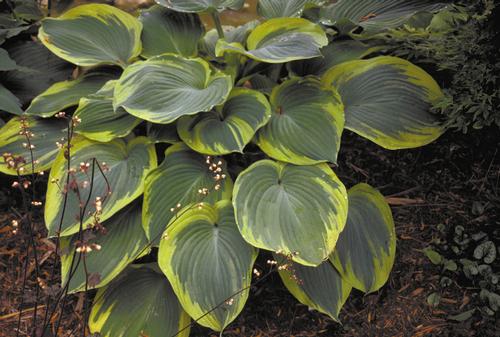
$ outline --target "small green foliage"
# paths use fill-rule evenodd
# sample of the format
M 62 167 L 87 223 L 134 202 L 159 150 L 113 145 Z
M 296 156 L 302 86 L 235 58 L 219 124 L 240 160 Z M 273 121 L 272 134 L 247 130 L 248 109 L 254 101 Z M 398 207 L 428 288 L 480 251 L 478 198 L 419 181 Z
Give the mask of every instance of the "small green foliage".
M 393 54 L 411 60 L 416 63 L 436 69 L 445 84 L 445 90 L 446 98 L 434 108 L 434 112 L 442 118 L 446 126 L 467 133 L 471 128 L 478 129 L 492 125 L 500 126 L 500 66 L 497 58 L 498 50 L 494 43 L 498 33 L 494 29 L 495 19 L 492 14 L 497 4 L 492 0 L 471 0 L 466 2 L 466 7 L 455 6 L 433 17 L 423 16 L 419 20 L 415 20 L 405 27 L 389 32 L 384 38 Z

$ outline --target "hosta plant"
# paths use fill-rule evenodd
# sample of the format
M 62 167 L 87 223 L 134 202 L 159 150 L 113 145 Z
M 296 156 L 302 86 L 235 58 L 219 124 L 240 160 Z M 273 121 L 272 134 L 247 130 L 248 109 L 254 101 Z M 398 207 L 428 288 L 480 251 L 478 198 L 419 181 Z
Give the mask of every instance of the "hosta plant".
M 381 45 L 363 43 L 359 38 L 402 25 L 417 12 L 438 10 L 444 6 L 430 1 L 404 1 L 342 0 L 330 5 L 327 1 L 261 0 L 258 5 L 259 19 L 236 27 L 221 26 L 219 12 L 242 9 L 244 0 L 158 0 L 158 4 L 135 16 L 104 4 L 80 5 L 55 18 L 44 18 L 37 37 L 55 56 L 77 67 L 72 79 L 55 83 L 25 106 L 23 115 L 12 117 L 0 131 L 0 152 L 5 153 L 0 170 L 8 175 L 50 170 L 44 216 L 49 236 L 61 238 L 62 284 L 70 293 L 98 288 L 88 322 L 90 331 L 106 336 L 155 336 L 188 335 L 191 320 L 220 332 L 238 316 L 248 299 L 252 278 L 263 271 L 253 266 L 259 254 L 268 254 L 272 270 L 278 270 L 285 286 L 302 303 L 336 319 L 352 288 L 368 293 L 376 291 L 386 283 L 395 258 L 396 240 L 392 213 L 382 194 L 364 182 L 347 189 L 335 173 L 343 130 L 350 130 L 389 150 L 424 146 L 445 132 L 429 109 L 443 98 L 440 88 L 429 74 L 404 59 L 380 55 Z M 216 28 L 209 30 L 199 17 L 212 18 Z M 31 142 L 25 144 L 26 129 Z M 63 117 L 72 116 L 67 124 Z

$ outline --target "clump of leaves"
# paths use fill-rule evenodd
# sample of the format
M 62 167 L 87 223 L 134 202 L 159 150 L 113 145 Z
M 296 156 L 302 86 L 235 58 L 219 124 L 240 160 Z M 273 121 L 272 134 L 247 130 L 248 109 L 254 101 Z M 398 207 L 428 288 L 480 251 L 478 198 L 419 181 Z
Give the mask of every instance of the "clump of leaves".
M 72 292 L 98 288 L 89 320 L 90 331 L 106 336 L 151 336 L 188 335 L 190 319 L 220 332 L 239 315 L 248 297 L 253 275 L 262 275 L 254 265 L 259 249 L 274 254 L 270 269 L 278 271 L 286 287 L 300 302 L 336 319 L 352 288 L 368 293 L 381 289 L 388 279 L 395 258 L 396 240 L 392 213 L 384 197 L 375 188 L 363 183 L 347 189 L 334 172 L 343 130 L 347 128 L 389 150 L 420 147 L 437 139 L 445 130 L 429 110 L 444 98 L 437 82 L 422 69 L 401 58 L 385 56 L 368 57 L 380 48 L 355 39 L 358 32 L 377 34 L 402 25 L 420 11 L 437 11 L 446 5 L 428 1 L 407 1 L 344 0 L 331 4 L 320 1 L 260 1 L 258 10 L 263 19 L 235 27 L 223 27 L 218 12 L 241 9 L 243 0 L 158 0 L 158 5 L 143 11 L 137 17 L 105 4 L 77 6 L 57 18 L 44 18 L 37 37 L 50 52 L 78 67 L 73 79 L 55 83 L 23 107 L 22 116 L 13 116 L 0 131 L 0 152 L 6 152 L 0 171 L 15 175 L 26 174 L 21 165 L 29 165 L 36 172 L 51 169 L 44 214 L 49 235 L 61 239 L 63 286 Z M 207 32 L 200 19 L 201 12 L 211 16 L 217 28 Z M 158 257 L 151 256 L 152 264 L 132 264 L 158 246 Z M 19 134 L 19 126 L 29 130 L 35 145 L 25 144 Z M 15 160 L 28 157 L 26 151 L 35 152 L 36 161 Z M 72 113 L 69 127 L 59 119 Z M 156 154 L 166 148 L 160 165 Z M 61 143 L 61 134 L 71 135 L 75 136 Z M 19 111 L 1 108 L 15 115 Z
M 500 64 L 497 59 L 498 47 L 495 43 L 498 33 L 493 27 L 496 19 L 492 16 L 497 4 L 492 0 L 473 0 L 461 5 L 454 6 L 434 16 L 423 14 L 404 27 L 390 32 L 384 38 L 387 44 L 393 46 L 393 54 L 409 59 L 416 63 L 435 68 L 441 75 L 441 79 L 445 84 L 446 99 L 435 107 L 434 111 L 441 116 L 446 126 L 462 131 L 466 134 L 470 128 L 479 129 L 492 125 L 500 126 L 500 112 L 498 108 L 500 101 Z
M 438 228 L 442 235 L 434 243 L 441 253 L 429 247 L 423 251 L 432 263 L 442 267 L 442 276 L 439 284 L 443 289 L 450 286 L 454 282 L 473 291 L 474 299 L 472 308 L 456 315 L 450 315 L 449 320 L 461 321 L 471 318 L 476 311 L 481 313 L 487 317 L 497 315 L 499 310 L 498 302 L 500 290 L 500 276 L 498 272 L 500 248 L 497 244 L 500 232 L 496 229 L 489 233 L 467 229 L 460 225 L 455 226 L 451 238 L 447 238 L 447 227 L 441 224 Z M 478 206 L 474 206 L 473 211 L 477 210 Z M 487 228 L 492 226 L 483 226 Z

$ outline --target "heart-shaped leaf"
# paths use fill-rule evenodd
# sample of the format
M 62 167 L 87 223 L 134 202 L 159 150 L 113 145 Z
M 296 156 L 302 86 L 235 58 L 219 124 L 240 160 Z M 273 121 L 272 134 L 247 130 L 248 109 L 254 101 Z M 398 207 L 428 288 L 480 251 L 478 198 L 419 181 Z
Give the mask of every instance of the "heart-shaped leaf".
M 341 309 L 345 303 L 352 289 L 351 285 L 345 281 L 328 260 L 315 267 L 310 267 L 287 261 L 281 257 L 275 255 L 275 259 L 279 264 L 289 266 L 286 268 L 281 268 L 279 274 L 283 282 L 292 295 L 303 304 L 315 309 L 329 316 L 336 321 L 340 323 L 338 315 Z
M 320 5 L 326 2 L 326 0 L 289 0 L 285 1 L 281 0 L 259 0 L 258 3 L 257 10 L 260 15 L 268 19 L 282 17 L 300 17 L 306 7 Z
M 56 83 L 34 99 L 28 108 L 25 113 L 29 115 L 35 115 L 43 117 L 50 117 L 63 110 L 71 106 L 77 105 L 80 99 L 85 96 L 96 93 L 105 83 L 113 78 L 112 74 L 102 73 L 89 73 L 78 78 L 78 79 Z
M 4 111 L 13 114 L 17 115 L 21 115 L 23 112 L 21 108 L 21 103 L 19 99 L 6 88 L 1 84 L 0 85 L 0 111 Z
M 382 195 L 374 188 L 366 184 L 359 184 L 348 190 L 349 205 L 347 223 L 338 240 L 335 250 L 330 259 L 342 276 L 355 288 L 368 293 L 375 291 L 381 288 L 387 281 L 395 259 L 396 239 L 395 229 L 391 211 L 389 206 Z
M 207 158 L 191 150 L 182 142 L 167 149 L 163 163 L 150 173 L 146 179 L 145 186 L 143 216 L 143 224 L 147 237 L 152 241 L 157 242 L 169 222 L 177 214 L 170 209 L 178 210 L 178 203 L 183 207 L 196 204 L 201 202 L 211 204 L 224 199 L 230 199 L 233 187 L 233 183 L 228 174 L 224 181 L 220 183 L 220 189 L 214 190 L 217 182 L 214 178 L 218 174 L 225 173 L 214 173 L 214 169 L 210 170 L 211 159 L 207 165 Z M 206 196 L 198 191 L 204 189 L 211 191 Z M 223 165 L 221 171 L 226 171 Z
M 243 308 L 248 297 L 252 276 L 252 270 L 258 251 L 244 241 L 239 232 L 235 222 L 233 208 L 230 201 L 221 201 L 214 206 L 206 205 L 183 211 L 179 217 L 173 220 L 167 229 L 161 242 L 158 254 L 158 264 L 171 283 L 172 287 L 185 311 L 200 324 L 217 331 L 221 331 L 236 318 Z
M 271 95 L 271 102 L 273 114 L 268 124 L 258 131 L 256 142 L 265 153 L 274 159 L 299 165 L 309 165 L 328 161 L 336 164 L 344 123 L 343 106 L 336 91 L 322 86 L 318 80 L 311 78 L 295 78 L 285 82 L 274 89 Z
M 75 252 L 79 234 L 61 238 L 61 273 L 63 286 L 69 281 L 68 291 L 71 293 L 85 290 L 87 285 L 87 289 L 98 288 L 105 286 L 119 274 L 140 255 L 145 252 L 148 242 L 141 224 L 141 203 L 134 202 L 103 223 L 106 232 L 89 232 L 82 234 L 90 238 L 88 242 L 100 246 L 99 250 L 93 250 L 85 255 L 85 263 L 79 258 L 79 254 Z M 73 274 L 70 279 L 70 268 L 73 268 Z M 98 282 L 92 283 L 92 277 L 96 278 Z
M 238 227 L 246 241 L 256 247 L 292 255 L 295 262 L 315 267 L 326 260 L 335 247 L 339 235 L 345 225 L 347 214 L 347 196 L 345 188 L 332 170 L 325 163 L 314 166 L 296 166 L 268 160 L 263 160 L 253 164 L 239 175 L 235 183 L 233 200 Z
M 359 60 L 346 62 L 332 68 L 324 75 L 322 80 L 325 85 L 330 85 L 337 89 L 345 106 L 345 127 L 349 129 L 387 149 L 398 149 L 418 147 L 428 144 L 438 138 L 445 131 L 438 123 L 438 117 L 430 113 L 431 107 L 443 98 L 443 93 L 433 78 L 423 70 L 407 61 L 395 57 L 384 56 L 366 60 Z
M 241 9 L 243 7 L 245 0 L 154 0 L 159 4 L 172 9 L 179 12 L 195 13 L 206 12 L 222 11 L 226 9 L 237 10 Z
M 185 116 L 179 120 L 177 126 L 179 135 L 186 144 L 197 152 L 210 155 L 222 155 L 234 152 L 243 152 L 244 147 L 251 141 L 256 131 L 261 127 L 266 124 L 270 117 L 271 108 L 267 99 L 264 95 L 254 90 L 243 88 L 234 88 L 224 105 L 216 107 L 215 111 L 201 113 L 195 116 Z
M 426 11 L 435 12 L 447 6 L 446 2 L 437 2 L 433 0 L 386 0 L 382 1 L 378 0 L 339 0 L 332 4 L 321 9 L 320 14 L 321 20 L 324 24 L 331 25 L 340 26 L 348 24 L 363 27 L 365 32 L 374 33 L 391 28 L 395 28 L 402 25 L 418 12 Z
M 135 63 L 127 68 L 119 79 L 115 89 L 114 105 L 115 109 L 122 107 L 131 114 L 137 117 L 154 123 L 165 124 L 171 123 L 183 115 L 192 115 L 202 111 L 208 111 L 215 106 L 224 102 L 232 87 L 231 77 L 220 73 L 212 74 L 209 64 L 201 59 L 187 59 L 174 55 L 163 55 L 144 61 Z
M 82 138 L 72 140 L 71 154 L 71 170 L 69 186 L 65 186 L 67 174 L 67 162 L 64 151 L 60 151 L 52 167 L 50 175 L 47 193 L 45 209 L 45 221 L 50 237 L 60 232 L 61 236 L 67 236 L 79 232 L 80 223 L 81 205 L 85 205 L 86 201 L 89 200 L 89 204 L 81 219 L 82 230 L 91 226 L 94 220 L 94 215 L 98 207 L 97 203 L 100 199 L 102 211 L 99 217 L 101 221 L 105 221 L 134 200 L 143 193 L 145 177 L 150 170 L 156 167 L 157 161 L 154 146 L 144 137 L 135 138 L 127 144 L 122 140 L 116 139 L 108 143 L 101 143 Z M 100 166 L 103 172 L 93 164 L 94 158 Z M 68 199 L 64 202 L 66 192 Z M 91 166 L 86 168 L 86 163 Z
M 230 43 L 222 39 L 219 40 L 216 47 L 216 56 L 222 56 L 227 52 L 241 54 L 258 61 L 270 63 L 283 63 L 295 60 L 307 59 L 321 56 L 320 48 L 328 44 L 328 40 L 326 34 L 321 27 L 305 19 L 299 18 L 277 18 L 266 21 L 255 28 L 247 38 L 247 51 L 242 44 L 236 42 Z
M 44 18 L 38 36 L 44 45 L 55 54 L 65 60 L 81 66 L 93 66 L 101 64 L 115 64 L 124 67 L 141 53 L 142 46 L 140 41 L 142 25 L 135 17 L 117 8 L 103 4 L 88 4 L 73 8 L 56 18 Z
M 0 168 L 0 172 L 12 175 L 37 173 L 49 169 L 56 157 L 59 151 L 56 142 L 65 142 L 60 140 L 67 135 L 67 124 L 61 120 L 43 120 L 30 117 L 14 117 L 0 129 Z M 20 134 L 21 131 L 25 131 L 30 134 L 28 140 L 25 135 Z M 18 164 L 15 165 L 8 165 L 11 159 Z M 32 146 L 31 150 L 28 148 Z
M 119 108 L 115 112 L 113 108 L 113 90 L 117 81 L 108 81 L 104 87 L 95 94 L 81 99 L 77 110 L 75 111 L 74 116 L 80 118 L 81 122 L 74 128 L 76 132 L 90 139 L 102 142 L 107 142 L 113 139 L 127 136 L 136 126 L 143 121 L 127 113 L 123 108 Z
M 204 28 L 198 16 L 193 14 L 180 13 L 173 11 L 161 6 L 156 5 L 146 10 L 143 10 L 139 18 L 143 25 L 142 38 L 142 44 L 143 46 L 142 55 L 148 58 L 154 56 L 166 53 L 173 53 L 188 57 L 197 55 L 198 43 L 204 32 Z
M 92 333 L 98 333 L 103 337 L 169 336 L 189 337 L 189 330 L 190 318 L 184 311 L 178 301 L 168 281 L 153 263 L 148 265 L 132 266 L 122 273 L 116 280 L 106 287 L 99 290 L 95 298 L 89 318 L 89 328 Z

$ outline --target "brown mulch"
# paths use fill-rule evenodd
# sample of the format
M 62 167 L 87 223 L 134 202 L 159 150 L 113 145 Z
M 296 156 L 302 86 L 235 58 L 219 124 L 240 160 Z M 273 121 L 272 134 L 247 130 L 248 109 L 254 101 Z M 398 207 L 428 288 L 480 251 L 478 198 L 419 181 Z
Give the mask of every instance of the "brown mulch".
M 315 336 L 372 337 L 475 336 L 480 337 L 497 336 L 500 326 L 499 319 L 484 319 L 478 314 L 464 322 L 452 322 L 446 317 L 474 308 L 478 303 L 473 291 L 458 277 L 454 278 L 454 283 L 444 290 L 439 287 L 441 271 L 439 267 L 431 264 L 422 252 L 440 236 L 436 228 L 438 224 L 445 224 L 449 228 L 458 225 L 481 228 L 487 224 L 500 224 L 499 208 L 500 153 L 497 153 L 500 138 L 495 130 L 467 136 L 449 133 L 433 144 L 420 149 L 401 151 L 387 151 L 350 134 L 346 134 L 339 160 L 339 167 L 334 169 L 349 188 L 357 182 L 367 182 L 380 189 L 392 205 L 396 226 L 398 244 L 396 262 L 388 284 L 376 293 L 365 296 L 354 290 L 340 315 L 342 325 L 298 303 L 282 285 L 276 274 L 252 290 L 248 303 L 242 313 L 224 332 L 223 336 L 285 336 L 304 337 Z M 0 186 L 0 220 L 0 336 L 14 336 L 22 290 L 22 269 L 26 256 L 27 236 L 12 234 L 10 208 L 18 206 L 6 178 L 2 175 Z M 33 317 L 33 302 L 36 285 L 34 264 L 31 259 L 27 267 L 31 277 L 27 282 L 21 336 L 25 336 Z M 55 261 L 53 247 L 43 239 L 44 231 L 41 222 L 37 222 L 39 255 L 44 260 L 40 268 L 43 280 L 48 281 Z M 70 331 L 77 327 L 82 317 L 82 299 L 73 298 L 66 307 L 60 336 L 71 335 Z M 482 215 L 474 215 L 471 209 L 473 202 L 490 203 L 498 207 L 488 207 Z M 434 291 L 441 292 L 441 303 L 433 309 L 426 303 L 427 296 Z M 202 327 L 197 326 L 192 329 L 192 336 L 217 336 Z M 43 307 L 39 312 L 38 317 L 44 313 Z

